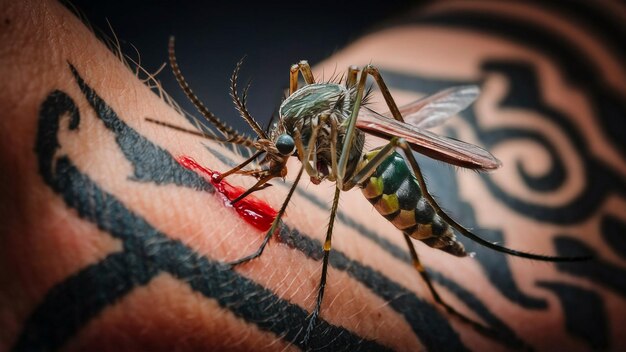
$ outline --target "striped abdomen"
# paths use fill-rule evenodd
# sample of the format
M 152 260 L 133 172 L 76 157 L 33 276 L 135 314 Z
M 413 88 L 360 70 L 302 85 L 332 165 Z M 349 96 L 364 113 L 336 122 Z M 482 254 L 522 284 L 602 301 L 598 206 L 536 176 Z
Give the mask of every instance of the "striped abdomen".
M 436 248 L 457 256 L 467 256 L 462 244 L 456 240 L 454 233 L 448 224 L 436 214 L 433 208 L 423 196 L 416 178 L 410 171 L 405 159 L 398 153 L 394 152 L 380 164 L 370 178 L 361 184 L 363 195 L 374 205 L 375 209 L 401 231 L 411 237 L 422 241 L 431 247 Z M 365 161 L 369 161 L 377 154 L 378 149 L 365 154 Z

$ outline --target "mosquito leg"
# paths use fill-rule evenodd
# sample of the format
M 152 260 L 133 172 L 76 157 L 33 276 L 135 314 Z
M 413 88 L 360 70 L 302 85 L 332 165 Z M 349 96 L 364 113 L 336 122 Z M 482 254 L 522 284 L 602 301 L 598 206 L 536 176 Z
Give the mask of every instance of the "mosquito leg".
M 387 145 L 380 149 L 378 153 L 355 173 L 348 182 L 344 183 L 344 190 L 351 189 L 356 185 L 361 183 L 373 173 L 376 169 L 388 156 L 392 154 L 397 146 L 397 142 L 398 138 L 394 136 Z
M 262 254 L 264 249 L 268 243 L 270 239 L 278 227 L 281 219 L 284 214 L 292 196 L 298 184 L 304 169 L 305 168 L 301 167 L 288 194 L 270 228 L 266 234 L 262 243 L 258 249 L 253 253 L 249 255 L 234 261 L 226 263 L 231 266 L 235 266 L 249 261 L 258 257 Z
M 306 84 L 311 84 L 315 83 L 315 82 L 310 66 L 306 60 L 302 60 L 297 64 L 292 65 L 290 69 L 290 88 L 289 95 L 293 94 L 298 88 L 298 73 L 301 72 Z
M 432 196 L 428 190 L 421 169 L 418 164 L 409 145 L 404 139 L 400 139 L 397 144 L 403 151 L 410 165 L 422 191 L 423 195 L 441 218 L 462 235 L 481 245 L 499 252 L 505 253 L 519 257 L 537 260 L 553 262 L 565 262 L 586 261 L 594 258 L 590 256 L 550 256 L 520 251 L 497 245 L 478 236 L 460 224 L 446 213 L 440 206 Z
M 380 89 L 393 116 L 399 121 L 403 121 L 402 117 L 396 104 L 387 87 L 379 73 L 378 69 L 372 65 L 366 65 L 362 71 L 357 87 L 357 92 L 352 113 L 348 121 L 348 125 L 344 139 L 342 150 L 337 169 L 337 186 L 343 190 L 349 189 L 351 185 L 344 185 L 343 183 L 345 176 L 347 164 L 350 153 L 350 149 L 354 141 L 355 136 L 356 122 L 358 115 L 364 92 L 367 76 L 368 74 L 373 76 Z M 348 79 L 350 79 L 350 75 L 354 75 L 355 69 L 351 68 Z
M 337 149 L 338 127 L 338 123 L 336 118 L 332 117 L 330 121 L 330 143 L 331 165 L 331 171 L 329 177 L 329 181 L 335 181 L 337 178 Z
M 356 134 L 355 130 L 356 128 L 356 122 L 364 93 L 367 75 L 367 70 L 370 65 L 366 66 L 361 75 L 357 87 L 357 91 L 352 112 L 347 122 L 348 126 L 347 127 L 339 160 L 337 167 L 337 187 L 343 190 L 347 190 L 343 183 L 345 177 L 348 160 L 354 141 Z
M 350 88 L 356 86 L 357 80 L 357 76 L 359 71 L 358 67 L 353 65 L 348 68 L 348 74 L 346 78 L 346 88 Z
M 367 75 L 372 75 L 380 89 L 390 110 L 395 118 L 400 121 L 403 121 L 402 117 L 396 104 L 378 70 L 375 66 L 367 64 L 363 69 L 357 87 L 357 93 L 354 104 L 353 110 L 349 119 L 342 150 L 337 170 L 337 182 L 339 187 L 343 190 L 350 189 L 343 185 L 348 160 L 350 153 L 350 149 L 354 141 L 356 125 L 358 114 L 362 100 L 366 83 Z M 351 75 L 353 76 L 356 69 L 351 67 L 349 72 L 348 83 L 350 83 Z
M 404 236 L 408 246 L 414 267 L 426 283 L 435 301 L 447 310 L 448 313 L 458 318 L 463 322 L 471 326 L 477 331 L 485 336 L 501 341 L 508 340 L 515 337 L 509 337 L 472 319 L 461 313 L 444 301 L 438 293 L 433 284 L 430 277 L 424 268 L 420 261 L 416 251 L 414 245 L 409 236 L 405 234 Z M 402 148 L 405 143 L 404 139 L 393 137 L 390 142 L 386 145 L 364 166 L 353 176 L 350 183 L 355 184 L 361 183 L 374 172 L 379 165 L 387 158 L 389 154 L 399 147 Z M 521 341 L 515 341 L 524 349 L 530 349 Z M 408 159 L 414 156 L 412 154 Z
M 374 79 L 380 90 L 392 115 L 395 119 L 399 121 L 404 122 L 403 118 L 385 82 L 380 73 L 378 68 L 372 65 L 367 65 L 362 74 L 367 74 L 371 75 Z
M 303 160 L 310 164 L 311 158 L 313 156 L 313 168 L 314 174 L 308 174 L 311 176 L 318 176 L 317 168 L 315 167 L 316 163 L 316 156 L 317 158 L 316 148 L 317 136 L 321 127 L 320 118 L 316 116 L 311 119 L 311 135 L 310 135 L 305 155 Z
M 484 239 L 476 235 L 453 219 L 442 209 L 429 192 L 419 166 L 408 143 L 403 139 L 399 139 L 395 142 L 404 152 L 406 157 L 409 162 L 424 196 L 440 217 L 461 234 L 484 246 L 503 253 L 531 259 L 556 262 L 566 262 L 590 260 L 590 256 L 573 256 L 561 257 L 540 255 L 519 251 L 500 246 Z M 345 175 L 345 166 L 347 162 L 347 155 L 344 155 L 347 145 L 352 143 L 356 118 L 361 100 L 361 96 L 365 83 L 365 76 L 368 74 L 372 75 L 380 89 L 391 113 L 396 120 L 404 122 L 400 112 L 390 92 L 377 68 L 371 65 L 367 65 L 364 69 L 359 82 L 357 100 L 355 103 L 355 108 L 352 113 L 349 128 L 346 134 L 346 140 L 350 143 L 344 143 L 344 147 L 340 161 L 339 170 L 340 176 Z M 342 178 L 337 181 L 343 181 Z
M 317 171 L 316 168 L 311 165 L 309 161 L 305 158 L 308 153 L 303 144 L 301 135 L 298 129 L 295 129 L 294 132 L 294 136 L 293 136 L 298 154 L 298 156 L 304 166 L 305 169 L 308 175 L 316 175 Z
M 488 337 L 501 341 L 515 337 L 505 336 L 499 332 L 480 323 L 470 318 L 459 312 L 454 308 L 445 302 L 438 293 L 433 284 L 428 274 L 420 262 L 412 241 L 406 234 L 404 236 L 410 251 L 411 257 L 415 268 L 426 283 L 433 297 L 438 304 L 445 308 L 448 313 L 455 316 L 465 323 L 467 323 L 480 333 Z M 401 148 L 406 142 L 401 138 L 393 137 L 390 142 L 380 149 L 377 154 L 358 170 L 355 174 L 345 185 L 348 186 L 353 186 L 361 183 L 374 172 L 379 165 L 397 148 Z M 529 348 L 521 341 L 517 341 L 525 350 Z
M 582 261 L 592 259 L 588 256 L 571 256 L 561 257 L 540 255 L 519 251 L 499 246 L 476 235 L 450 217 L 439 205 L 428 191 L 427 187 L 419 166 L 407 142 L 402 139 L 398 141 L 398 146 L 402 148 L 413 170 L 420 187 L 425 197 L 440 217 L 462 235 L 469 238 L 482 245 L 497 251 L 521 257 L 538 260 L 557 262 L 563 262 Z M 382 93 L 391 113 L 396 120 L 403 122 L 401 114 L 391 94 L 377 68 L 369 64 L 363 71 L 361 79 L 359 83 L 359 89 L 361 89 L 361 83 L 365 74 L 369 74 L 373 76 Z
M 319 131 L 324 124 L 327 123 L 330 116 L 327 114 L 323 114 L 320 116 L 311 118 L 311 134 L 306 148 L 301 154 L 300 149 L 303 149 L 301 136 L 296 129 L 296 135 L 294 139 L 296 142 L 296 148 L 298 148 L 298 153 L 302 155 L 301 162 L 305 164 L 305 169 L 310 176 L 316 178 L 319 176 L 319 172 L 316 167 L 317 161 L 317 138 Z
M 448 313 L 455 316 L 465 323 L 471 326 L 477 331 L 485 336 L 501 341 L 509 341 L 515 339 L 520 348 L 524 350 L 532 350 L 532 347 L 528 346 L 525 342 L 518 339 L 514 336 L 505 335 L 501 332 L 488 327 L 464 315 L 445 302 L 437 292 L 432 283 L 428 274 L 420 262 L 412 242 L 406 234 L 405 239 L 411 253 L 413 264 L 426 283 L 435 301 L 445 308 Z M 456 226 L 471 234 L 471 232 L 456 222 L 447 215 L 429 193 L 427 189 L 419 166 L 407 142 L 403 138 L 397 141 L 398 146 L 403 150 L 415 175 L 422 190 L 422 194 L 429 202 L 437 214 L 452 226 L 456 228 Z
M 480 333 L 486 336 L 500 340 L 502 340 L 504 337 L 496 331 L 468 317 L 451 306 L 443 300 L 437 291 L 428 273 L 420 261 L 411 238 L 408 235 L 404 234 L 405 240 L 409 249 L 413 265 L 425 282 L 436 303 L 440 305 L 450 314 L 456 317 L 465 323 L 471 326 Z
M 308 323 L 303 341 L 304 345 L 307 345 L 315 328 L 319 316 L 324 294 L 327 276 L 329 256 L 332 245 L 332 235 L 334 222 L 338 207 L 341 190 L 337 187 L 334 195 L 329 222 L 326 234 L 326 238 L 323 247 L 324 252 L 323 261 L 322 272 L 318 289 L 316 303 L 314 309 L 308 319 Z

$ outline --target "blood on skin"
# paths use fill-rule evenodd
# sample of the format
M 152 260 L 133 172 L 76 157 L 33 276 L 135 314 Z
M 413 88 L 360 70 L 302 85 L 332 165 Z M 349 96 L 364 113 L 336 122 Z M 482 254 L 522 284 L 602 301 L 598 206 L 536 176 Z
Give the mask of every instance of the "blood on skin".
M 231 185 L 225 180 L 218 181 L 219 172 L 211 170 L 199 164 L 193 159 L 187 156 L 180 156 L 177 160 L 180 165 L 190 170 L 204 175 L 209 182 L 214 186 L 223 200 L 225 206 L 229 207 L 233 207 L 240 217 L 253 226 L 260 230 L 265 231 L 269 229 L 278 212 L 265 202 L 251 195 L 249 195 L 232 206 L 231 201 L 235 199 L 245 191 L 244 188 Z

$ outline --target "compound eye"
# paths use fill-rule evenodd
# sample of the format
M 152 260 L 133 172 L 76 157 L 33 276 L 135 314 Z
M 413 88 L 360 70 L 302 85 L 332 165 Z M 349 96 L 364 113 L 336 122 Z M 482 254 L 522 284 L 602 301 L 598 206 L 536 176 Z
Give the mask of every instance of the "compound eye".
M 295 147 L 295 142 L 293 138 L 289 135 L 287 134 L 281 134 L 277 139 L 275 144 L 277 149 L 278 149 L 279 153 L 285 156 L 291 155 L 294 151 Z

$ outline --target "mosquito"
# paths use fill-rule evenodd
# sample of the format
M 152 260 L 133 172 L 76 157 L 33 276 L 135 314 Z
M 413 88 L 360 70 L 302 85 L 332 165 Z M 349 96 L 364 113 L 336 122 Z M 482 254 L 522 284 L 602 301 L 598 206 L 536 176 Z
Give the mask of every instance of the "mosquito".
M 458 223 L 443 210 L 429 192 L 419 165 L 414 156 L 413 151 L 458 167 L 479 171 L 496 170 L 502 163 L 487 151 L 477 146 L 430 132 L 426 129 L 439 125 L 466 108 L 478 98 L 480 91 L 476 85 L 452 87 L 400 107 L 395 102 L 378 69 L 370 64 L 360 68 L 351 65 L 342 83 L 316 82 L 309 64 L 304 60 L 290 67 L 289 94 L 279 107 L 278 120 L 267 133 L 251 115 L 245 105 L 249 84 L 240 96 L 237 87 L 237 78 L 242 62 L 238 62 L 231 78 L 230 94 L 239 113 L 257 135 L 256 140 L 242 135 L 208 110 L 193 92 L 182 75 L 176 60 L 174 37 L 169 42 L 169 59 L 172 70 L 182 90 L 199 111 L 224 137 L 219 137 L 148 118 L 150 122 L 220 142 L 236 144 L 256 150 L 252 156 L 227 172 L 221 173 L 220 180 L 232 174 L 243 174 L 257 178 L 257 183 L 231 202 L 237 202 L 252 193 L 267 187 L 269 180 L 286 177 L 288 158 L 297 157 L 301 163 L 295 179 L 276 217 L 258 249 L 252 253 L 227 264 L 237 266 L 260 257 L 278 227 L 293 194 L 304 172 L 309 176 L 311 182 L 316 185 L 326 180 L 336 183 L 323 250 L 322 270 L 314 308 L 309 316 L 303 342 L 307 344 L 318 321 L 326 284 L 334 223 L 341 193 L 358 187 L 376 210 L 402 232 L 412 259 L 413 265 L 425 282 L 435 301 L 449 313 L 482 333 L 494 337 L 494 332 L 490 328 L 461 313 L 442 299 L 419 258 L 412 240 L 419 240 L 431 247 L 458 257 L 469 255 L 457 239 L 454 231 L 490 249 L 511 255 L 540 261 L 559 262 L 583 261 L 591 258 L 580 256 L 547 256 L 507 248 L 485 240 Z M 368 75 L 373 77 L 390 111 L 381 114 L 367 108 L 364 103 L 367 94 L 366 83 Z M 389 140 L 386 145 L 367 151 L 363 150 L 366 133 Z M 247 170 L 243 169 L 254 161 L 259 167 Z M 301 74 L 306 85 L 297 86 Z

